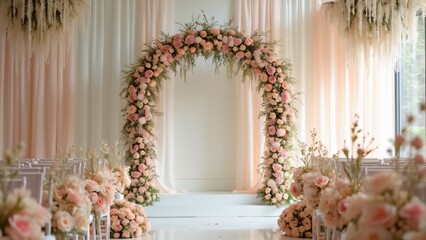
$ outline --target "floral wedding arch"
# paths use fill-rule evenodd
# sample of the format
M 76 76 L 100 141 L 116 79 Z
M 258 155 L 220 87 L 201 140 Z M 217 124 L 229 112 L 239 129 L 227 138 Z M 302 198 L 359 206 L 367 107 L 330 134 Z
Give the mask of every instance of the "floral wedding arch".
M 262 186 L 258 191 L 258 196 L 265 204 L 278 206 L 290 202 L 289 188 L 291 175 L 290 152 L 295 132 L 295 119 L 293 107 L 294 100 L 291 90 L 293 80 L 290 74 L 291 65 L 287 62 L 279 60 L 274 52 L 272 43 L 263 42 L 260 34 L 256 33 L 250 36 L 238 31 L 230 26 L 231 21 L 219 27 L 213 20 L 209 20 L 204 16 L 203 21 L 194 20 L 190 23 L 184 24 L 178 34 L 171 36 L 164 34 L 161 39 L 154 41 L 153 47 L 149 45 L 137 62 L 126 75 L 122 96 L 127 100 L 127 106 L 123 109 L 125 120 L 122 132 L 126 144 L 126 156 L 127 162 L 130 166 L 131 185 L 125 192 L 126 198 L 139 204 L 150 205 L 159 200 L 158 196 L 159 190 L 152 184 L 156 177 L 154 159 L 156 158 L 153 132 L 154 128 L 153 117 L 158 113 L 155 109 L 162 81 L 169 79 L 168 72 L 172 71 L 176 74 L 178 70 L 185 76 L 187 71 L 194 67 L 197 56 L 211 58 L 216 67 L 223 65 L 227 65 L 229 73 L 233 72 L 236 63 L 236 72 L 241 71 L 244 79 L 249 78 L 258 80 L 258 90 L 262 94 L 263 108 L 261 114 L 266 117 L 265 128 L 266 141 L 263 162 L 260 167 L 262 174 Z

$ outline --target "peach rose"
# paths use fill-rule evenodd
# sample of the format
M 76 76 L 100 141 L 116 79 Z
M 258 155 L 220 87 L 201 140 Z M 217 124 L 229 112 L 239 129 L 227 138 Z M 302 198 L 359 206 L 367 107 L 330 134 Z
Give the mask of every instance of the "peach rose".
M 326 176 L 318 176 L 320 177 L 316 177 L 314 180 L 314 185 L 321 188 L 327 185 L 329 181 L 329 178 Z
M 5 230 L 8 236 L 12 239 L 29 239 L 33 234 L 33 229 L 37 226 L 33 226 L 33 224 L 31 220 L 28 216 L 24 216 L 19 214 L 15 214 L 8 219 L 9 225 Z
M 402 184 L 402 180 L 398 174 L 394 172 L 381 172 L 372 176 L 366 177 L 363 183 L 364 189 L 365 189 L 365 193 L 370 194 L 380 194 L 386 191 L 392 191 L 395 189 L 399 189 L 399 188 Z
M 360 219 L 360 223 L 365 226 L 386 226 L 384 227 L 391 226 L 396 221 L 397 213 L 397 209 L 395 206 L 385 203 L 372 201 L 365 203 L 361 215 Z
M 59 211 L 55 213 L 54 218 L 56 221 L 54 225 L 62 232 L 69 232 L 73 229 L 74 225 L 74 218 L 68 212 L 64 211 Z
M 412 200 L 402 207 L 399 211 L 399 215 L 407 221 L 413 229 L 417 229 L 419 226 L 420 219 L 426 217 L 426 206 L 416 198 L 413 198 Z

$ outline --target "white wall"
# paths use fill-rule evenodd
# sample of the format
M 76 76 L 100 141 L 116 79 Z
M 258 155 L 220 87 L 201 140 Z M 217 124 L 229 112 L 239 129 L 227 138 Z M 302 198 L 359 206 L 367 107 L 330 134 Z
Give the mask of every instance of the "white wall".
M 206 62 L 204 58 L 198 58 L 197 65 L 192 74 L 190 71 L 186 80 L 175 76 L 174 103 L 174 124 L 175 166 L 176 188 L 193 191 L 233 190 L 235 186 L 236 124 L 237 124 L 235 92 L 235 84 L 233 79 L 226 79 L 226 69 L 222 68 L 217 75 L 213 66 L 210 61 Z M 186 0 L 174 0 L 174 22 L 181 23 L 186 23 L 201 14 L 203 9 L 208 17 L 214 16 L 218 23 L 223 23 L 232 18 L 233 10 L 233 1 L 227 0 L 200 0 L 196 1 Z M 174 27 L 174 34 L 180 28 L 176 23 Z

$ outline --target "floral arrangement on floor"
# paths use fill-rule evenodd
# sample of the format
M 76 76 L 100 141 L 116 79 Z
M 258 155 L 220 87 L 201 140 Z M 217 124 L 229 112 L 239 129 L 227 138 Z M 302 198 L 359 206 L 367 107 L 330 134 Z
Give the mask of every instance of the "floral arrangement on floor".
M 320 141 L 316 139 L 317 133 L 314 129 L 311 133 L 311 145 L 307 146 L 307 144 L 299 141 L 299 146 L 301 155 L 300 159 L 302 166 L 295 168 L 293 174 L 293 181 L 290 186 L 290 191 L 293 197 L 303 199 L 306 205 L 312 209 L 317 208 L 321 191 L 326 188 L 332 186 L 335 175 L 335 168 L 334 161 L 328 159 L 328 152 L 325 146 Z
M 89 224 L 89 219 L 92 209 L 92 204 L 87 192 L 85 190 L 85 181 L 76 176 L 67 175 L 55 180 L 58 181 L 53 189 L 51 210 L 53 218 L 52 221 L 52 232 L 58 235 L 62 234 L 66 235 L 70 233 L 85 234 Z
M 278 220 L 277 223 L 281 231 L 285 236 L 301 238 L 312 238 L 312 218 L 313 208 L 308 207 L 304 201 L 300 202 L 294 203 L 290 205 L 283 211 Z
M 290 64 L 277 58 L 272 43 L 263 42 L 260 34 L 256 33 L 250 36 L 238 31 L 230 26 L 230 22 L 220 26 L 205 16 L 202 21 L 196 20 L 183 25 L 178 34 L 171 36 L 164 34 L 162 38 L 154 41 L 153 46 L 147 46 L 137 63 L 128 73 L 122 95 L 128 103 L 123 110 L 125 119 L 122 134 L 127 144 L 126 161 L 130 165 L 131 185 L 124 193 L 129 200 L 144 205 L 150 205 L 159 200 L 158 195 L 159 190 L 152 184 L 156 176 L 155 164 L 154 125 L 153 117 L 157 114 L 155 107 L 159 97 L 159 91 L 162 81 L 166 80 L 170 71 L 176 73 L 179 67 L 181 74 L 185 75 L 195 64 L 196 57 L 201 56 L 212 59 L 212 63 L 217 66 L 227 64 L 229 73 L 233 73 L 233 66 L 242 71 L 244 78 L 258 79 L 258 90 L 262 93 L 263 101 L 263 110 L 262 115 L 266 117 L 266 143 L 262 168 L 263 185 L 258 192 L 258 197 L 266 204 L 278 206 L 289 202 L 291 198 L 289 192 L 291 173 L 291 167 L 289 161 L 289 153 L 292 149 L 292 141 L 295 131 L 293 103 L 295 98 L 291 91 L 291 87 L 294 81 L 290 76 Z
M 151 228 L 150 222 L 148 220 L 143 207 L 127 200 L 123 199 L 124 200 L 115 200 L 114 204 L 111 207 L 110 213 L 111 217 L 111 228 L 110 237 L 115 239 L 122 238 L 136 238 L 141 236 L 145 233 L 149 231 Z
M 88 5 L 86 0 L 46 0 L 42 1 L 28 0 L 10 0 L 6 1 L 0 1 L 0 33 L 4 33 L 9 38 L 13 40 L 16 49 L 20 48 L 24 49 L 28 46 L 34 45 L 33 50 L 50 47 L 51 43 L 56 43 L 62 40 L 66 40 L 66 38 L 73 28 L 77 20 L 84 12 Z
M 323 3 L 326 13 L 331 21 L 338 24 L 339 31 L 343 34 L 348 43 L 347 45 L 352 57 L 361 55 L 359 54 L 364 52 L 364 60 L 368 61 L 368 56 L 382 56 L 383 59 L 392 59 L 394 64 L 396 60 L 401 40 L 407 38 L 412 40 L 416 40 L 417 13 L 422 10 L 422 15 L 426 15 L 426 1 L 422 0 L 336 0 Z
M 6 238 L 12 240 L 27 240 L 31 239 L 36 240 L 41 240 L 45 238 L 42 228 L 50 221 L 51 216 L 48 210 L 39 204 L 38 204 L 36 200 L 30 196 L 30 192 L 24 188 L 15 189 L 11 192 L 8 190 L 9 180 L 1 180 L 0 183 L 0 234 L 0 239 Z M 6 167 L 14 165 L 19 160 L 23 154 L 23 145 L 18 145 L 18 146 L 6 152 L 3 159 Z M 17 173 L 4 170 L 2 177 L 6 179 L 13 180 Z

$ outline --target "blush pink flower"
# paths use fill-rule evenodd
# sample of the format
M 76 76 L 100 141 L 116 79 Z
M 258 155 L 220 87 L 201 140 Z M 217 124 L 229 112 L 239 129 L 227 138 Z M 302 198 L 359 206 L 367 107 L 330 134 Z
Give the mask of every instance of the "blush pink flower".
M 413 229 L 417 229 L 421 218 L 426 216 L 426 208 L 425 204 L 421 203 L 417 198 L 414 198 L 399 210 L 399 215 L 407 221 Z
M 169 52 L 170 46 L 171 45 L 165 45 L 161 46 L 161 51 L 162 53 L 166 53 Z
M 206 42 L 203 46 L 203 48 L 205 51 L 209 51 L 212 50 L 214 45 L 212 45 L 214 44 L 210 42 Z
M 363 182 L 364 189 L 367 194 L 380 194 L 386 191 L 391 191 L 395 189 L 399 189 L 399 188 L 402 184 L 402 180 L 398 174 L 394 172 L 382 172 L 375 174 L 372 176 L 366 177 L 364 181 Z
M 28 216 L 24 216 L 17 214 L 15 214 L 8 219 L 9 225 L 9 226 L 6 230 L 6 232 L 11 239 L 28 239 L 31 237 L 33 228 L 31 222 L 31 218 L 30 220 Z
M 240 59 L 244 57 L 245 55 L 246 54 L 242 51 L 238 51 L 236 54 L 237 59 Z
M 220 30 L 217 28 L 212 28 L 210 31 L 212 35 L 216 36 L 220 34 Z
M 132 114 L 136 112 L 137 110 L 136 106 L 132 105 L 131 105 L 127 108 L 126 112 L 129 114 Z
M 205 31 L 201 31 L 200 34 L 201 37 L 204 38 L 207 36 L 207 32 Z
M 239 38 L 235 38 L 233 39 L 234 45 L 235 46 L 239 46 L 242 42 L 243 41 Z
M 153 71 L 149 69 L 150 70 L 145 71 L 144 76 L 147 78 L 151 78 L 154 74 L 154 72 Z
M 271 135 L 275 135 L 276 131 L 276 128 L 274 126 L 270 126 L 268 129 L 269 134 Z
M 315 178 L 314 181 L 314 185 L 321 188 L 327 185 L 329 181 L 329 178 L 326 176 L 319 176 Z
M 276 77 L 274 76 L 269 76 L 268 81 L 269 79 L 269 83 L 274 84 L 276 81 Z
M 192 35 L 187 35 L 185 38 L 185 43 L 189 45 L 193 44 L 195 41 L 195 37 Z
M 380 202 L 370 201 L 363 206 L 363 209 L 359 222 L 366 226 L 382 226 L 386 227 L 390 226 L 396 222 L 397 211 L 396 207 L 387 203 Z
M 270 75 L 272 75 L 276 72 L 276 68 L 272 66 L 268 66 L 267 69 L 267 73 Z
M 246 37 L 244 41 L 244 43 L 247 47 L 248 46 L 252 45 L 253 41 L 250 37 Z
M 290 186 L 290 193 L 296 198 L 297 198 L 302 195 L 303 191 L 303 188 L 301 184 L 297 182 L 293 182 Z
M 281 128 L 280 127 L 277 131 L 277 133 L 276 133 L 278 137 L 282 137 L 285 136 L 286 132 L 286 130 Z
M 286 103 L 289 102 L 290 98 L 290 96 L 288 92 L 286 91 L 285 91 L 281 93 L 281 97 L 282 103 Z
M 229 46 L 227 45 L 222 45 L 221 50 L 224 54 L 225 53 L 229 52 Z
M 265 90 L 265 91 L 269 92 L 272 91 L 273 87 L 271 84 L 266 84 L 264 88 Z
M 274 172 L 278 172 L 282 170 L 282 165 L 280 164 L 273 164 L 272 167 L 274 171 Z
M 135 171 L 134 170 L 131 174 L 132 178 L 135 178 L 136 179 L 140 177 L 141 176 L 141 172 Z
M 286 81 L 285 81 L 281 84 L 284 89 L 288 90 L 289 88 L 289 83 Z
M 147 168 L 148 167 L 144 164 L 140 164 L 138 167 L 138 171 L 140 172 L 144 172 Z

